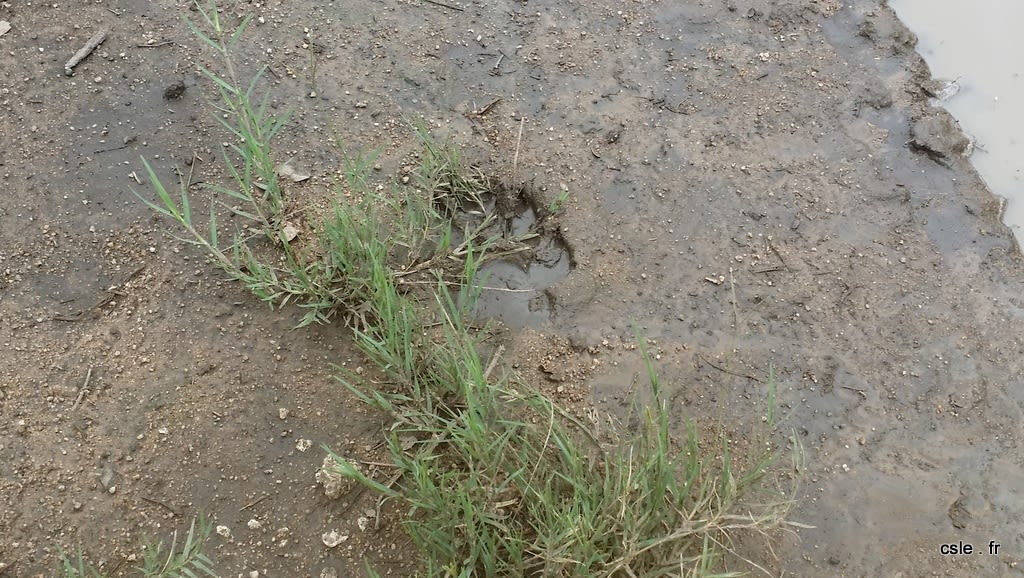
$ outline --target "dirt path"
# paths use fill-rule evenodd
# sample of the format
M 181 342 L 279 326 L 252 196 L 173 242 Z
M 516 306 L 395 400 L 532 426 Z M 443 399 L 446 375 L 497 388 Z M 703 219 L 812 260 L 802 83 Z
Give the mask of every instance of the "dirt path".
M 1019 575 L 1022 412 L 1021 270 L 1015 242 L 998 220 L 999 207 L 961 154 L 965 143 L 946 114 L 930 106 L 919 84 L 928 78 L 911 36 L 879 2 L 792 1 L 456 3 L 460 11 L 426 2 L 224 2 L 224 16 L 255 15 L 239 58 L 246 72 L 268 63 L 272 107 L 296 110 L 278 145 L 315 176 L 298 187 L 326 188 L 339 166 L 332 130 L 353 146 L 382 147 L 380 175 L 398 174 L 413 145 L 404 119 L 420 115 L 493 173 L 527 183 L 548 204 L 564 183 L 573 194 L 559 225 L 575 261 L 572 273 L 549 289 L 528 330 L 511 332 L 521 368 L 555 384 L 565 403 L 614 410 L 641 364 L 631 344 L 633 321 L 654 341 L 679 418 L 712 415 L 756 416 L 770 365 L 778 375 L 780 412 L 806 448 L 808 469 L 793 519 L 813 526 L 754 556 L 776 576 Z M 390 523 L 374 529 L 374 503 L 355 492 L 331 501 L 314 485 L 324 443 L 368 458 L 380 437 L 380 417 L 366 414 L 333 380 L 330 363 L 360 364 L 341 326 L 289 332 L 300 312 L 270 312 L 233 284 L 225 282 L 134 197 L 143 154 L 169 180 L 176 165 L 195 182 L 222 178 L 216 157 L 225 134 L 209 116 L 211 94 L 194 67 L 214 64 L 180 22 L 188 3 L 113 0 L 85 5 L 1 3 L 0 18 L 13 26 L 0 42 L 0 413 L 0 577 L 51 575 L 56 546 L 82 546 L 115 575 L 126 575 L 139 533 L 162 536 L 205 511 L 232 534 L 212 537 L 210 553 L 223 575 L 318 576 L 327 567 L 339 576 L 360 575 L 364 558 L 401 576 L 410 546 Z M 63 63 L 103 26 L 108 39 L 67 78 Z M 981 554 L 942 556 L 940 546 L 968 542 Z M 352 540 L 326 549 L 320 535 L 334 528 Z

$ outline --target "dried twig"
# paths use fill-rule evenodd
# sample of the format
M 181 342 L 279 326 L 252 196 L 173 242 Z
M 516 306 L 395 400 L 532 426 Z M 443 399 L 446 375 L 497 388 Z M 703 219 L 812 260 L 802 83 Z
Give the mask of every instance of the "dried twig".
M 270 494 L 266 494 L 254 501 L 242 507 L 239 511 L 241 512 L 253 507 L 258 504 L 270 497 Z
M 733 371 L 721 366 L 717 365 L 701 354 L 697 354 L 697 358 L 701 361 L 722 372 L 727 374 L 750 379 L 758 383 L 764 383 L 764 381 L 754 376 Z
M 389 463 L 370 461 L 356 459 L 357 462 L 364 465 L 375 467 L 385 467 L 392 468 L 401 467 L 393 463 Z
M 66 76 L 72 76 L 74 67 L 82 61 L 104 41 L 108 32 L 105 28 L 98 32 L 89 39 L 66 63 L 64 71 Z
M 379 525 L 381 517 L 381 511 L 383 504 L 386 499 L 386 496 L 380 496 L 377 503 L 375 515 L 374 528 L 375 530 L 379 529 Z M 399 472 L 392 477 L 385 485 L 386 487 L 391 488 L 404 474 L 404 472 Z
M 517 172 L 518 158 L 519 156 L 521 140 L 525 121 L 525 116 L 521 118 L 520 127 L 518 133 L 516 148 L 514 156 L 512 175 L 514 181 Z
M 458 11 L 464 11 L 464 9 L 460 7 L 448 4 L 435 0 L 422 0 L 425 2 L 438 6 Z
M 87 308 L 81 310 L 69 315 L 58 314 L 53 316 L 52 319 L 56 321 L 63 321 L 74 322 L 80 320 L 89 312 L 99 308 L 114 300 L 117 294 L 113 292 L 109 292 Z
M 504 345 L 499 345 L 494 354 L 488 366 L 485 371 L 484 376 L 485 381 L 489 379 L 490 375 L 494 369 L 500 357 L 504 351 L 505 347 Z
M 88 369 L 85 381 L 82 387 L 72 408 L 72 411 L 76 411 L 85 397 L 89 391 L 88 387 L 91 379 L 93 368 L 90 366 Z
M 792 272 L 793 270 L 786 261 L 783 257 L 781 253 L 770 240 L 766 241 L 769 248 L 776 256 L 782 264 L 786 269 L 787 271 Z
M 174 508 L 158 500 L 153 499 L 143 496 L 139 496 L 141 500 L 162 507 L 172 513 L 176 517 L 181 517 L 180 513 Z
M 866 399 L 867 397 L 866 391 L 864 390 L 848 386 L 839 386 L 842 388 L 853 391 L 857 393 Z
M 473 110 L 468 113 L 467 112 L 467 116 L 482 116 L 489 112 L 495 105 L 499 103 L 503 99 L 500 97 L 495 99 L 488 104 L 482 107 Z

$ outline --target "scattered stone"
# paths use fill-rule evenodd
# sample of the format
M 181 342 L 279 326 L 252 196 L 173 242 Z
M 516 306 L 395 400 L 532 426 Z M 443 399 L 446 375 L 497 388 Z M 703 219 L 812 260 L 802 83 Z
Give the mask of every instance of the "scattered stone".
M 113 467 L 110 463 L 106 463 L 99 475 L 99 481 L 104 490 L 113 493 L 117 490 L 112 490 L 114 487 L 115 472 Z
M 298 439 L 296 445 L 296 449 L 299 451 L 304 453 L 310 449 L 312 445 L 312 441 L 308 439 Z
M 960 495 L 949 508 L 948 515 L 954 528 L 963 529 L 967 527 L 968 523 L 972 517 L 972 515 L 966 506 L 965 495 Z
M 915 120 L 911 128 L 911 139 L 908 143 L 911 149 L 924 154 L 936 162 L 948 167 L 947 159 L 956 155 L 969 155 L 972 148 L 971 140 L 963 133 L 958 123 L 947 113 L 943 111 L 936 111 L 935 113 L 924 116 Z
M 171 101 L 180 99 L 184 94 L 186 90 L 185 82 L 180 80 L 166 87 L 163 94 L 163 98 L 166 100 Z
M 929 79 L 920 83 L 921 89 L 930 97 L 934 98 L 940 102 L 948 99 L 959 93 L 960 89 L 959 78 L 950 81 L 942 79 Z
M 285 240 L 289 242 L 293 240 L 298 236 L 300 231 L 298 227 L 293 224 L 289 222 L 285 222 L 282 228 L 282 232 L 285 238 Z
M 279 418 L 282 420 L 286 420 L 289 415 L 289 410 L 286 408 L 281 407 L 283 408 L 279 408 Z
M 325 456 L 321 467 L 317 472 L 315 477 L 318 484 L 322 485 L 326 496 L 331 499 L 337 499 L 342 493 L 347 484 L 347 479 L 341 474 L 335 471 L 335 462 L 331 456 Z
M 218 525 L 215 530 L 218 535 L 226 539 L 231 539 L 231 533 L 230 529 L 226 526 L 222 525 Z
M 292 165 L 292 161 L 290 160 L 284 163 L 277 168 L 276 171 L 278 175 L 287 178 L 295 183 L 302 182 L 309 179 L 311 175 L 308 171 L 298 169 Z
M 329 548 L 333 548 L 348 540 L 349 536 L 340 534 L 337 530 L 331 530 L 322 535 L 322 540 L 325 546 Z
M 271 541 L 277 543 L 278 547 L 284 548 L 289 542 L 288 536 L 291 530 L 287 527 L 280 527 L 275 533 Z
M 256 519 L 250 519 L 247 523 L 247 527 L 251 530 L 257 530 L 262 528 L 262 524 Z

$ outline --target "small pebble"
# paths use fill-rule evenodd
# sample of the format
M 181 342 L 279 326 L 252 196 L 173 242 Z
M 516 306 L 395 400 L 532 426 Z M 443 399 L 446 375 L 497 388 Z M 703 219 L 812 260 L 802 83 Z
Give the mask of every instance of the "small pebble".
M 178 100 L 183 96 L 186 90 L 186 86 L 184 82 L 179 80 L 165 88 L 163 95 L 165 100 Z

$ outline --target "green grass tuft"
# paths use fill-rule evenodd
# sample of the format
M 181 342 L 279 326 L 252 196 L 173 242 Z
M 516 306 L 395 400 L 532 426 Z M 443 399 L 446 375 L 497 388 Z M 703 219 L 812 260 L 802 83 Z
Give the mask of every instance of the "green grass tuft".
M 195 578 L 202 576 L 217 578 L 212 562 L 203 552 L 203 546 L 213 527 L 201 516 L 192 521 L 183 541 L 179 543 L 177 531 L 172 535 L 169 546 L 162 542 L 145 539 L 142 551 L 142 566 L 135 568 L 143 578 Z M 65 578 L 105 578 L 104 574 L 85 560 L 80 547 L 74 559 L 68 556 L 64 550 L 58 547 L 61 563 L 61 575 Z
M 387 445 L 398 475 L 385 482 L 371 477 L 344 456 L 329 451 L 338 472 L 408 509 L 405 528 L 421 552 L 426 576 L 734 576 L 718 572 L 737 532 L 765 532 L 783 525 L 790 502 L 771 493 L 766 500 L 751 499 L 768 490 L 778 456 L 762 443 L 752 455 L 738 455 L 724 436 L 706 447 L 695 423 L 684 424 L 681 441 L 675 439 L 661 381 L 639 335 L 652 401 L 638 410 L 636 431 L 618 430 L 607 440 L 515 375 L 495 371 L 502 351 L 499 347 L 486 364 L 481 357 L 482 346 L 467 321 L 481 289 L 477 274 L 485 262 L 522 249 L 501 236 L 486 177 L 465 163 L 457 147 L 435 140 L 422 122 L 412 124 L 422 152 L 414 187 L 370 182 L 376 154 L 343 154 L 344 182 L 337 183 L 332 209 L 321 215 L 288 207 L 277 179 L 270 142 L 289 120 L 267 113 L 267 99 L 255 97 L 261 73 L 243 86 L 235 74 L 231 55 L 249 21 L 227 31 L 213 2 L 200 12 L 206 27 L 188 23 L 194 34 L 222 57 L 223 72 L 203 72 L 219 91 L 218 118 L 235 140 L 223 153 L 232 186 L 213 186 L 209 222 L 194 222 L 187 182 L 172 196 L 143 159 L 156 199 L 142 199 L 149 207 L 175 221 L 212 262 L 273 307 L 294 303 L 307 311 L 299 325 L 327 321 L 341 311 L 358 345 L 387 379 L 387 391 L 339 368 L 339 380 L 360 399 L 391 416 Z M 231 211 L 250 225 L 232 233 L 230 245 L 222 248 L 217 211 Z M 315 232 L 299 240 L 288 234 L 288 219 L 299 217 Z M 570 195 L 564 184 L 547 213 L 560 213 Z M 774 430 L 774 377 L 772 373 L 766 419 Z

